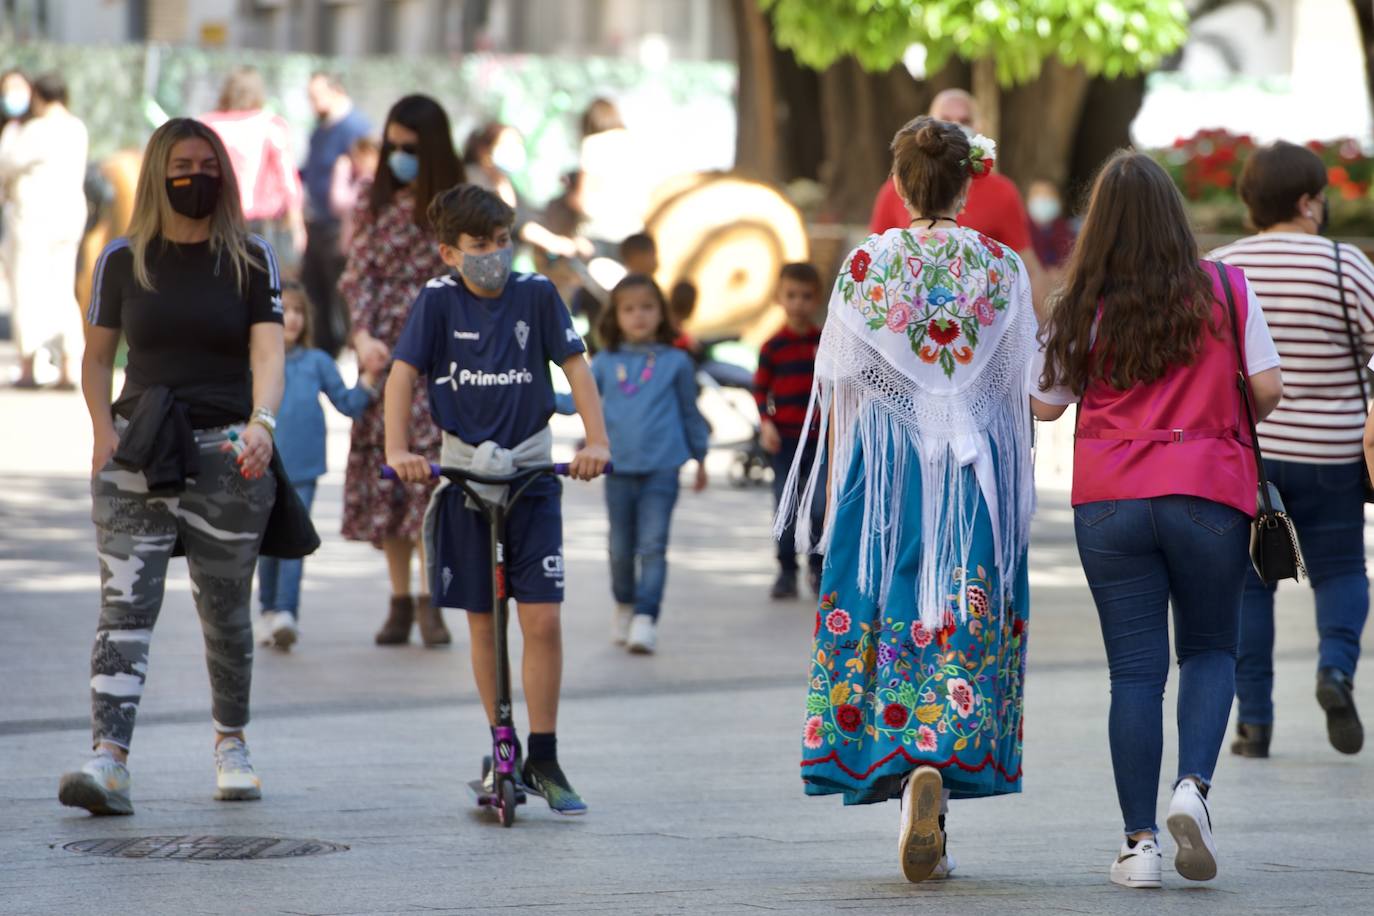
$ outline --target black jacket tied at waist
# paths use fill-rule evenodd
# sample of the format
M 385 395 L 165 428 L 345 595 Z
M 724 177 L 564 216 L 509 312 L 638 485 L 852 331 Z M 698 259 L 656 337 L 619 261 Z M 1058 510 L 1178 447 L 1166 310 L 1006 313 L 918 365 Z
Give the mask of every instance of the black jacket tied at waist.
M 123 469 L 143 472 L 149 491 L 180 492 L 185 489 L 187 479 L 196 477 L 200 470 L 199 449 L 186 406 L 175 399 L 168 386 L 151 386 L 143 392 L 121 436 L 112 460 Z
M 149 491 L 182 492 L 188 480 L 200 474 L 200 449 L 185 405 L 165 386 L 152 386 L 142 393 L 122 433 L 113 461 L 123 469 L 144 473 Z M 308 512 L 291 484 L 279 454 L 274 447 L 270 467 L 276 483 L 275 498 L 264 532 L 259 555 L 286 559 L 299 559 L 313 553 L 321 544 Z M 173 550 L 173 556 L 185 555 L 184 545 L 179 537 Z

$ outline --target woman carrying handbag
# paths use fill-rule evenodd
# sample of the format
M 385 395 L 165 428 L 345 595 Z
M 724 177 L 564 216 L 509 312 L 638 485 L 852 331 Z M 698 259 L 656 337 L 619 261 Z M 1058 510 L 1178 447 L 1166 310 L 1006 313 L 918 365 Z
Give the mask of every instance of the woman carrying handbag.
M 1217 874 L 1208 795 L 1233 696 L 1242 589 L 1250 562 L 1246 548 L 1256 510 L 1257 463 L 1251 449 L 1244 388 L 1252 389 L 1256 416 L 1267 416 L 1282 396 L 1279 361 L 1260 310 L 1242 273 L 1200 260 L 1179 193 L 1162 168 L 1147 156 L 1122 151 L 1106 163 L 1095 184 L 1080 237 L 1041 337 L 1045 349 L 1032 408 L 1040 420 L 1056 420 L 1070 404 L 1078 403 L 1072 498 L 1080 557 L 1097 607 L 1110 671 L 1111 697 L 1108 737 L 1126 837 L 1110 870 L 1111 881 L 1129 887 L 1160 887 L 1162 872 L 1156 809 L 1163 744 L 1163 702 L 1169 663 L 1169 606 L 1173 605 L 1175 653 L 1179 663 L 1178 765 L 1166 821 L 1178 848 L 1174 866 L 1185 879 L 1208 880 Z M 1228 281 L 1234 292 L 1236 339 L 1225 289 Z M 1237 386 L 1239 371 L 1250 385 Z
M 1367 414 L 1364 363 L 1374 348 L 1374 266 L 1357 248 L 1317 237 L 1325 225 L 1327 173 L 1320 159 L 1305 147 L 1279 142 L 1252 152 L 1241 175 L 1239 191 L 1259 232 L 1212 253 L 1215 258 L 1244 271 L 1263 303 L 1284 368 L 1284 402 L 1257 428 L 1266 476 L 1283 496 L 1308 563 L 1320 640 L 1315 694 L 1325 714 L 1328 739 L 1336 750 L 1353 755 L 1363 747 L 1363 732 L 1353 697 L 1353 680 L 1369 605 L 1364 545 L 1365 470 L 1360 435 Z M 1274 586 L 1252 574 L 1247 576 L 1237 669 L 1237 735 L 1230 750 L 1245 757 L 1268 757 L 1274 721 Z

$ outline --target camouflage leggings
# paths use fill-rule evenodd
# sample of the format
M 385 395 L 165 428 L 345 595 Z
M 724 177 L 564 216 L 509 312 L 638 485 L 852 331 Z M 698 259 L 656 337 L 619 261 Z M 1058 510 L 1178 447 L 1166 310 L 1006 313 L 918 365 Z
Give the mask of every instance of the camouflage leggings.
M 250 610 L 251 583 L 261 538 L 274 499 L 275 481 L 271 474 L 257 480 L 244 480 L 230 454 L 220 453 L 224 431 L 199 431 L 201 473 L 181 494 L 150 495 L 143 473 L 126 471 L 110 463 L 92 480 L 93 512 L 101 574 L 101 613 L 91 660 L 93 743 L 108 742 L 128 749 L 146 676 L 150 641 L 163 599 L 168 563 L 179 535 L 185 547 L 194 600 L 201 619 L 212 695 L 212 714 L 217 731 L 235 732 L 248 722 L 253 646 Z

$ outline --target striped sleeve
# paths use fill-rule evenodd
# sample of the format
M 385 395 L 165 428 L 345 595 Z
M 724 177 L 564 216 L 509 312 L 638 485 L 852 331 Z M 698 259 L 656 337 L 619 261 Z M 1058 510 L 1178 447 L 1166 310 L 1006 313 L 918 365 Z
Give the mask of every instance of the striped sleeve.
M 249 235 L 249 241 L 260 249 L 262 271 L 254 270 L 248 293 L 249 323 L 282 323 L 284 314 L 282 298 L 280 269 L 274 249 L 265 239 L 257 235 Z
M 98 259 L 93 273 L 91 298 L 86 318 L 89 324 L 111 328 L 120 328 L 122 324 L 122 293 L 124 285 L 120 279 L 126 271 L 119 269 L 126 263 L 132 265 L 129 256 L 120 254 L 130 248 L 127 238 L 118 238 L 107 245 Z

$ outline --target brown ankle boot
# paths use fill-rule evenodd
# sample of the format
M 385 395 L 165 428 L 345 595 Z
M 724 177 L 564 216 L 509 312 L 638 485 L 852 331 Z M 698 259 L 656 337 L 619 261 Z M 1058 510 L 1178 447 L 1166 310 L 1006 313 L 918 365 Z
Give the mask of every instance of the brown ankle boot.
M 433 606 L 428 595 L 421 595 L 416 598 L 415 609 L 415 615 L 423 644 L 427 647 L 433 647 L 451 644 L 452 639 L 451 635 L 444 623 L 440 609 Z
M 415 601 L 410 595 L 394 596 L 390 599 L 390 606 L 388 616 L 382 627 L 375 635 L 375 642 L 379 645 L 398 645 L 407 643 L 415 616 Z

